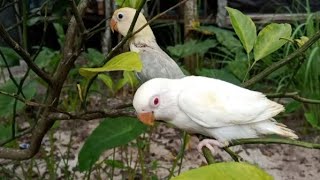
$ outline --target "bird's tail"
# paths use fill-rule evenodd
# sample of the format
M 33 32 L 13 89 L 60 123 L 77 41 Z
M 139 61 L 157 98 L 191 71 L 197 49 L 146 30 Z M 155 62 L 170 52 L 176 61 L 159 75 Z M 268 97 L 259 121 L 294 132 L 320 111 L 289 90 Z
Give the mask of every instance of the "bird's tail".
M 293 130 L 290 129 L 285 125 L 281 123 L 276 122 L 275 119 L 271 118 L 271 119 L 264 121 L 259 122 L 255 124 L 255 129 L 258 133 L 262 135 L 263 134 L 276 134 L 280 136 L 286 137 L 292 139 L 298 139 L 298 137 Z

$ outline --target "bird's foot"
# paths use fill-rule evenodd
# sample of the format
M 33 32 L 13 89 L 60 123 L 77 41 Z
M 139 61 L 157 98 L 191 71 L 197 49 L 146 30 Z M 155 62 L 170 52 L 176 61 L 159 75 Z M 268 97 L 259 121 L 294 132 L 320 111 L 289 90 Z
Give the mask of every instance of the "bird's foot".
M 211 139 L 204 139 L 198 144 L 197 148 L 199 152 L 202 152 L 202 148 L 205 146 L 206 147 L 210 150 L 213 155 L 217 154 L 216 153 L 216 151 L 214 147 L 217 147 L 222 148 L 227 146 L 228 144 L 228 142 L 225 142 L 223 143 L 217 140 Z

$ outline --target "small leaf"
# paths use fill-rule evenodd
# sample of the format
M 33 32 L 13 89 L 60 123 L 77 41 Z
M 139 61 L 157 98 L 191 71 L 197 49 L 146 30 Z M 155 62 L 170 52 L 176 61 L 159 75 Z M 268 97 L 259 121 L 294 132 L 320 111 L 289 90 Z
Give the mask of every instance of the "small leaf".
M 306 119 L 312 126 L 312 127 L 316 128 L 320 128 L 320 121 L 317 120 L 316 115 L 312 112 L 306 112 L 308 113 L 304 113 L 304 115 Z
M 124 145 L 133 140 L 146 131 L 148 128 L 135 118 L 125 117 L 119 117 L 117 118 L 109 118 L 102 121 L 99 125 L 92 133 L 87 139 L 85 143 L 80 151 L 78 158 L 79 162 L 79 167 L 80 171 L 89 170 L 92 165 L 97 161 L 101 153 L 108 149 Z
M 240 85 L 241 83 L 234 75 L 227 70 L 225 69 L 212 69 L 202 68 L 201 70 L 197 70 L 197 75 L 209 77 L 218 79 L 229 82 L 236 85 Z
M 229 14 L 231 21 L 231 23 L 244 48 L 246 50 L 247 54 L 249 54 L 253 48 L 255 42 L 257 37 L 256 32 L 256 27 L 255 25 L 249 16 L 244 15 L 243 13 L 237 10 L 232 8 L 226 7 L 227 10 Z
M 11 48 L 4 47 L 0 47 L 0 51 L 3 53 L 4 57 L 7 62 L 9 67 L 18 65 L 20 64 L 19 61 L 21 59 L 19 55 Z M 0 67 L 6 67 L 5 63 L 2 56 L 0 54 Z
M 15 98 L 0 94 L 0 117 L 7 117 L 13 114 L 13 108 L 15 100 Z M 30 100 L 31 98 L 35 96 L 36 92 L 36 83 L 32 82 L 28 83 L 26 83 L 24 87 L 23 85 L 23 92 L 26 97 L 26 100 Z M 14 83 L 11 80 L 0 86 L 0 90 L 6 92 L 10 93 L 14 93 L 17 92 L 17 88 Z M 25 106 L 26 105 L 19 101 L 17 103 L 17 108 L 16 108 L 18 112 L 25 107 Z
M 117 71 L 121 70 L 128 71 L 135 71 L 140 72 L 142 69 L 142 63 L 140 59 L 139 54 L 135 52 L 126 52 L 116 56 L 109 61 L 103 66 L 98 68 L 81 68 L 79 69 L 79 73 L 83 76 L 87 78 L 91 78 L 100 72 Z
M 189 56 L 194 54 L 198 54 L 202 55 L 208 51 L 209 49 L 215 47 L 218 43 L 214 40 L 208 39 L 204 41 L 191 40 L 183 44 L 179 44 L 174 46 L 168 46 L 167 48 L 172 56 L 174 56 L 178 58 L 181 58 Z M 196 47 L 198 48 L 195 48 Z
M 305 36 L 301 36 L 303 37 L 300 37 L 300 39 L 295 39 L 296 44 L 297 42 L 298 47 L 300 47 L 304 45 L 309 39 L 309 38 Z
M 253 165 L 247 164 L 249 163 L 229 162 L 225 162 L 221 163 L 217 163 L 210 165 L 187 171 L 183 173 L 176 177 L 172 178 L 172 180 L 190 180 L 199 179 L 203 180 L 224 179 L 229 179 L 246 180 L 250 179 L 261 180 L 273 180 L 272 176 L 271 176 L 261 169 Z
M 287 104 L 286 104 L 285 108 L 285 112 L 287 113 L 291 113 L 297 111 L 300 107 L 301 109 L 301 104 L 302 106 L 301 102 L 293 100 L 294 101 L 292 101 Z
M 86 57 L 90 60 L 90 64 L 100 64 L 105 58 L 105 57 L 102 53 L 97 50 L 92 48 L 88 48 L 87 50 Z
M 267 26 L 260 31 L 258 35 L 257 40 L 254 47 L 254 57 L 255 61 L 257 61 L 272 53 L 277 50 L 284 45 L 287 41 L 288 40 L 284 40 L 284 39 L 288 39 L 290 38 L 292 29 L 290 24 L 280 24 L 272 23 Z M 283 39 L 280 38 L 285 38 Z
M 139 83 L 139 79 L 138 81 L 137 77 L 134 72 L 130 71 L 124 71 L 123 74 L 124 77 L 130 85 L 132 89 L 133 88 L 135 88 Z
M 220 43 L 224 46 L 230 51 L 234 53 L 235 53 L 240 50 L 243 50 L 243 48 L 240 41 L 236 38 L 234 37 L 235 33 L 231 31 L 218 28 L 214 26 L 201 26 L 197 29 L 194 29 L 200 32 L 204 32 L 214 34 L 219 43 Z
M 243 80 L 244 80 L 244 79 L 246 75 L 246 73 L 248 69 L 248 61 L 236 60 L 232 61 L 229 61 L 228 64 L 227 69 L 235 75 L 238 79 Z
M 109 75 L 103 74 L 99 74 L 98 77 L 100 79 L 103 81 L 105 85 L 109 88 L 113 95 L 115 93 L 114 90 L 114 84 L 112 79 Z

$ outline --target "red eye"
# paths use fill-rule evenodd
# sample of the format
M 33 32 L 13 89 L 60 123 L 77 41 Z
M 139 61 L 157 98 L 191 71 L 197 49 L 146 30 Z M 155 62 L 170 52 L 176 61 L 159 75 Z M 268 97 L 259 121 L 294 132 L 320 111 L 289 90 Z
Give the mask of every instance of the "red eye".
M 159 101 L 158 97 L 157 99 L 156 97 L 154 100 L 154 105 L 158 105 Z

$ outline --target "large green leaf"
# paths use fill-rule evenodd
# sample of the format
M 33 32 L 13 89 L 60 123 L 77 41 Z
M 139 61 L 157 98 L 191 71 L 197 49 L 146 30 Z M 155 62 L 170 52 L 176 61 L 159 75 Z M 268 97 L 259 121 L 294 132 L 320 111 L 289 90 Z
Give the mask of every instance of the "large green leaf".
M 12 115 L 13 111 L 14 101 L 15 103 L 15 98 L 1 94 L 0 95 L 0 117 L 7 117 L 11 115 Z M 29 100 L 36 95 L 36 83 L 32 82 L 27 84 L 23 87 L 23 92 L 26 97 L 27 100 Z M 17 92 L 17 88 L 11 80 L 0 86 L 0 91 L 3 91 L 9 93 L 13 93 Z M 18 101 L 17 104 L 17 109 L 15 110 L 19 111 L 25 106 L 22 102 Z
M 183 44 L 179 44 L 174 46 L 168 46 L 167 48 L 172 56 L 174 56 L 178 58 L 181 58 L 189 56 L 193 54 L 199 54 L 203 55 L 205 53 L 211 48 L 215 47 L 218 44 L 217 41 L 209 39 L 203 41 L 191 40 Z M 198 48 L 195 48 L 196 47 Z
M 87 139 L 85 143 L 80 151 L 78 158 L 79 162 L 79 169 L 82 171 L 89 170 L 92 165 L 97 161 L 101 153 L 108 149 L 124 145 L 133 140 L 146 131 L 148 128 L 135 118 L 125 117 L 119 117 L 117 118 L 109 118 L 104 120 L 100 124 L 92 133 Z
M 258 35 L 257 40 L 254 47 L 254 57 L 255 61 L 257 61 L 277 50 L 285 44 L 288 41 L 284 39 L 289 39 L 291 35 L 292 30 L 290 24 L 280 24 L 272 23 L 267 26 L 260 31 Z
M 19 65 L 19 60 L 21 59 L 19 55 L 11 48 L 4 47 L 0 47 L 0 51 L 1 51 L 5 59 L 8 64 L 9 67 L 17 65 Z M 4 67 L 6 66 L 4 60 L 2 56 L 0 56 L 0 67 Z
M 256 32 L 256 27 L 255 25 L 249 16 L 244 15 L 244 14 L 237 10 L 232 8 L 226 7 L 227 10 L 229 14 L 231 21 L 231 23 L 245 50 L 246 50 L 247 54 L 249 54 L 253 48 L 255 42 L 257 37 Z
M 209 180 L 231 179 L 240 180 L 250 180 L 248 179 L 257 180 L 271 180 L 274 178 L 261 169 L 253 165 L 247 164 L 249 163 L 229 162 L 224 162 L 222 163 L 218 163 L 206 166 L 205 166 L 185 172 L 176 177 L 175 177 L 170 180 L 196 180 L 194 179 Z
M 124 71 L 123 74 L 124 79 L 126 79 L 126 80 L 129 84 L 131 87 L 132 88 L 134 88 L 138 86 L 139 82 L 139 79 L 138 81 L 137 77 L 134 72 L 130 71 Z
M 100 72 L 117 71 L 121 70 L 128 71 L 135 71 L 140 72 L 142 69 L 142 63 L 140 59 L 139 54 L 135 52 L 126 52 L 116 56 L 106 63 L 104 66 L 96 68 L 81 68 L 79 69 L 79 73 L 83 76 L 87 78 L 91 78 Z

